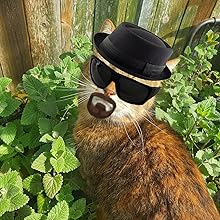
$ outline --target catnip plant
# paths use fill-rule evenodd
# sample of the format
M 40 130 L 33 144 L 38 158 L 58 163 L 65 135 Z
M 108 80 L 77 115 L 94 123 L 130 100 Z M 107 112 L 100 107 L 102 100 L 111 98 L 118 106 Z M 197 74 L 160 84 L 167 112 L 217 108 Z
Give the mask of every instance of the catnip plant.
M 157 105 L 155 110 L 156 116 L 158 119 L 167 121 L 173 129 L 181 135 L 199 168 L 207 184 L 210 193 L 214 197 L 218 207 L 220 203 L 219 191 L 220 189 L 220 73 L 212 68 L 211 59 L 217 54 L 217 50 L 219 35 L 211 30 L 209 30 L 199 44 L 193 48 L 186 47 L 184 54 L 180 56 L 180 60 L 170 79 L 164 83 L 162 90 L 157 99 Z

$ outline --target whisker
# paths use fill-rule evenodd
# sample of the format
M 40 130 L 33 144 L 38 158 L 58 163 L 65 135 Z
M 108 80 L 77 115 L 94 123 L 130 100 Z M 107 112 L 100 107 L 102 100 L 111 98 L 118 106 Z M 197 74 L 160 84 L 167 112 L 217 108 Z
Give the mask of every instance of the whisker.
M 82 99 L 78 100 L 78 105 L 79 105 L 88 100 L 90 98 L 88 97 L 83 97 Z
M 91 92 L 86 92 L 82 91 L 80 92 L 76 92 L 78 93 L 71 94 L 64 96 L 60 97 L 60 99 L 64 99 L 70 97 L 74 97 L 78 95 L 87 94 L 91 94 Z
M 143 148 L 144 146 L 144 142 L 142 129 L 141 128 L 137 121 L 134 119 L 132 121 L 138 133 L 141 140 L 142 146 Z
M 92 82 L 85 76 L 83 72 L 81 72 L 81 74 L 85 80 L 89 82 L 90 83 Z
M 168 135 L 167 133 L 155 124 L 149 120 L 146 116 L 143 116 L 144 119 L 154 126 L 162 132 Z
M 124 128 L 126 134 L 129 140 L 130 140 L 133 145 L 135 145 L 135 144 L 131 138 L 128 133 L 124 122 L 122 120 L 122 124 Z

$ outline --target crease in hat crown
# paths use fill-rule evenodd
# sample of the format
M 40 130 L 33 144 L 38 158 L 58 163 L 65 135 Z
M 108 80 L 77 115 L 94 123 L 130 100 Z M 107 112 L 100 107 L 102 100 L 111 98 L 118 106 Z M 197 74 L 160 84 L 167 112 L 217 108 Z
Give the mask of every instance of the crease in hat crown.
M 152 33 L 134 24 L 126 22 L 123 22 L 110 34 L 99 32 L 94 35 L 94 44 L 96 49 L 102 57 L 115 66 L 123 71 L 140 78 L 150 80 L 161 80 L 169 78 L 171 76 L 171 72 L 166 65 L 167 60 L 169 59 L 172 53 L 172 48 L 164 41 L 159 37 Z

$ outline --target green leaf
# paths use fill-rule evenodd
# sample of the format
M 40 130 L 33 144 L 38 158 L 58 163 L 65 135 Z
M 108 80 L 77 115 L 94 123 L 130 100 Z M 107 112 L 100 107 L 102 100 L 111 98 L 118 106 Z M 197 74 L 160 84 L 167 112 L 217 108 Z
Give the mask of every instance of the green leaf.
M 4 173 L 6 174 L 0 176 L 0 188 L 4 188 L 9 189 L 7 188 L 11 186 L 12 185 L 16 185 L 18 188 L 22 190 L 22 180 L 18 172 L 16 171 L 11 171 L 7 173 Z
M 14 218 L 14 214 L 16 213 L 12 212 L 7 212 L 2 216 L 0 218 L 2 220 L 16 220 L 18 219 Z M 20 219 L 19 218 L 19 220 L 20 220 Z
M 40 139 L 39 141 L 45 143 L 53 142 L 54 140 L 54 138 L 48 134 L 44 134 Z
M 52 199 L 57 194 L 61 188 L 63 181 L 63 176 L 60 174 L 55 175 L 57 176 L 52 176 L 49 174 L 45 174 L 43 178 L 43 184 L 45 192 L 48 197 Z
M 38 117 L 38 110 L 36 104 L 34 102 L 30 102 L 28 103 L 27 103 L 22 113 L 21 122 L 22 125 L 25 125 L 36 124 Z
M 5 212 L 9 210 L 10 204 L 10 200 L 8 199 L 1 199 L 0 202 L 0 216 L 2 216 Z
M 64 141 L 62 137 L 58 137 L 57 140 L 55 140 L 52 144 L 52 148 L 50 152 L 51 152 L 51 153 L 56 159 L 62 156 L 65 152 L 65 145 Z
M 44 152 L 40 154 L 33 162 L 31 166 L 31 168 L 41 172 L 44 173 L 50 172 L 52 168 L 49 161 L 51 156 L 50 155 L 48 152 Z
M 208 163 L 203 163 L 203 164 L 207 171 L 210 176 L 214 176 L 214 174 L 213 167 Z
M 47 220 L 68 220 L 69 214 L 69 209 L 68 205 L 66 201 L 60 201 L 62 202 L 58 202 L 57 205 L 54 206 L 48 214 Z
M 38 125 L 40 134 L 50 133 L 52 130 L 51 120 L 46 118 L 39 118 Z
M 41 111 L 47 115 L 50 116 L 55 117 L 59 112 L 56 102 L 56 98 L 53 96 L 48 96 L 46 100 L 38 103 L 38 107 L 40 111 Z
M 60 191 L 56 196 L 57 201 L 59 202 L 64 200 L 69 203 L 70 202 L 74 200 L 74 197 L 72 195 L 72 191 L 73 191 L 72 187 L 68 184 L 67 184 L 63 186 Z
M 9 116 L 18 108 L 21 103 L 20 101 L 19 101 L 14 98 L 10 97 L 8 97 L 7 100 L 7 105 L 4 109 L 0 114 L 1 117 L 5 117 Z
M 23 85 L 26 92 L 31 100 L 42 101 L 46 100 L 46 98 L 49 93 L 47 87 L 37 79 L 34 76 L 25 74 L 23 76 Z
M 71 151 L 67 149 L 64 155 L 64 158 L 65 164 L 63 169 L 62 172 L 67 173 L 74 170 L 80 166 L 80 163 L 78 159 L 73 155 Z
M 39 213 L 46 213 L 48 211 L 50 202 L 50 199 L 46 197 L 44 197 L 44 195 L 40 193 L 39 195 L 38 193 L 37 200 L 37 209 Z
M 34 213 L 35 213 L 33 208 L 32 208 L 28 205 L 26 205 L 24 206 L 18 210 L 16 212 L 16 216 L 14 220 L 24 220 L 25 218 L 26 217 Z
M 52 157 L 50 158 L 50 162 L 55 171 L 58 173 L 62 172 L 63 168 L 64 168 L 64 164 L 65 162 L 63 157 L 58 157 L 60 158 L 56 159 Z
M 75 219 L 74 220 L 79 218 L 85 213 L 86 205 L 86 200 L 85 198 L 81 198 L 74 202 L 70 209 L 70 214 L 71 218 Z
M 11 156 L 15 155 L 13 153 L 15 149 L 13 147 L 5 145 L 6 144 L 0 145 L 0 160 L 5 160 L 9 158 L 5 156 L 7 156 L 10 155 L 8 156 L 13 155 Z
M 54 127 L 53 130 L 53 131 L 58 132 L 58 135 L 63 137 L 67 131 L 68 129 L 68 122 L 67 121 L 63 121 L 61 122 Z
M 14 123 L 10 122 L 5 126 L 1 133 L 0 137 L 5 143 L 9 145 L 15 138 L 16 134 L 16 125 Z
M 46 216 L 42 214 L 36 213 L 35 213 L 31 214 L 31 215 L 24 218 L 24 220 L 46 220 Z
M 12 211 L 17 210 L 24 206 L 29 201 L 29 197 L 21 193 L 19 193 L 17 194 L 11 198 L 10 202 L 10 206 L 8 210 L 8 211 Z
M 26 190 L 34 195 L 36 195 L 41 192 L 42 192 L 43 188 L 41 175 L 39 174 L 34 174 L 28 177 L 23 180 L 23 188 L 26 189 Z
M 2 90 L 5 90 L 9 85 L 12 81 L 10 78 L 4 77 L 0 77 L 0 88 L 1 86 Z

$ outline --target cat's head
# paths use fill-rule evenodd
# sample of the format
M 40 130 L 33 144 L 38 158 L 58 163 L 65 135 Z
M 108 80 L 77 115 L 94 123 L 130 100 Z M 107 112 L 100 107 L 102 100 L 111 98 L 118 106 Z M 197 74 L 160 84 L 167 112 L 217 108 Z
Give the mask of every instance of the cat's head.
M 112 81 L 104 88 L 100 88 L 95 84 L 91 78 L 90 72 L 90 68 L 91 58 L 85 63 L 82 75 L 80 81 L 81 86 L 80 88 L 79 103 L 80 115 L 81 119 L 87 120 L 107 122 L 111 122 L 115 124 L 127 123 L 143 120 L 149 118 L 151 114 L 150 110 L 154 104 L 155 100 L 155 95 L 142 104 L 132 104 L 128 102 L 121 99 L 118 95 L 116 91 L 116 85 L 114 81 Z M 107 19 L 102 26 L 101 31 L 102 32 L 109 34 L 113 32 L 115 28 L 114 24 L 108 19 Z M 153 81 L 147 80 L 147 85 L 154 87 L 161 87 L 161 80 Z M 137 77 L 131 76 L 133 81 L 145 84 L 146 80 L 143 80 Z

